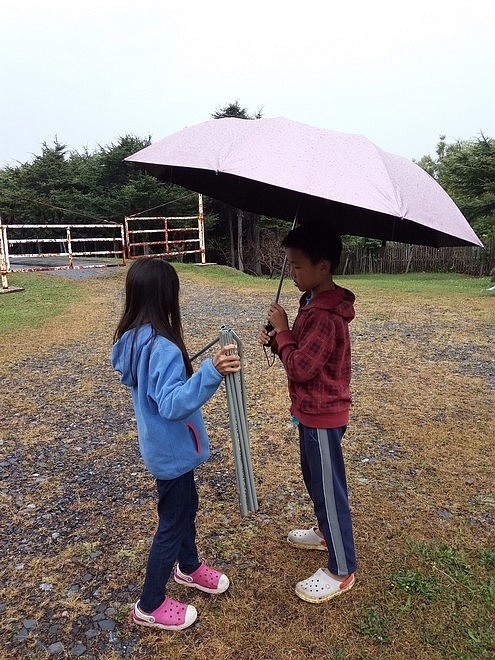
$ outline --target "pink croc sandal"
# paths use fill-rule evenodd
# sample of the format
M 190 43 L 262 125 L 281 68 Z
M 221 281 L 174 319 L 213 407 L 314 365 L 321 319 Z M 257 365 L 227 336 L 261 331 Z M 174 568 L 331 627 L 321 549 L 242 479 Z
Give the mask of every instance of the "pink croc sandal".
M 177 583 L 196 588 L 204 592 L 212 594 L 219 594 L 224 592 L 228 589 L 230 582 L 226 575 L 209 567 L 203 562 L 197 570 L 190 574 L 186 574 L 181 571 L 178 564 L 174 570 L 174 579 Z
M 172 631 L 185 629 L 194 623 L 197 618 L 197 611 L 194 606 L 181 603 L 170 598 L 166 597 L 163 603 L 151 613 L 145 613 L 139 607 L 139 601 L 133 606 L 132 616 L 135 623 L 140 625 L 168 630 Z

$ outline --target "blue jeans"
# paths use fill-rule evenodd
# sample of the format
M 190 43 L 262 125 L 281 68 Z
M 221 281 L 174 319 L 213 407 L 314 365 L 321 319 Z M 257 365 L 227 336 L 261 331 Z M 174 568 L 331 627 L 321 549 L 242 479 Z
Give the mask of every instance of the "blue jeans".
M 319 528 L 325 539 L 329 551 L 328 568 L 334 575 L 347 575 L 356 571 L 356 560 L 350 509 L 349 505 L 344 461 L 341 446 L 346 427 L 330 429 L 318 429 L 307 427 L 299 422 L 300 453 L 303 478 L 312 501 Z
M 166 584 L 177 560 L 182 571 L 186 573 L 193 573 L 200 565 L 195 540 L 196 533 L 195 524 L 195 519 L 198 506 L 198 499 L 193 470 L 172 480 L 156 480 L 158 495 L 158 503 L 157 507 L 159 519 L 158 525 L 149 554 L 147 565 L 145 582 L 143 587 L 139 605 L 140 609 L 148 613 L 153 612 L 165 600 Z

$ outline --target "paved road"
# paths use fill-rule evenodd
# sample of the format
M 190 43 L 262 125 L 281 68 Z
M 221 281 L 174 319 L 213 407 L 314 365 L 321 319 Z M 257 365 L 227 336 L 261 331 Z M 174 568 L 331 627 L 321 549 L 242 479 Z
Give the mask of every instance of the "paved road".
M 82 279 L 97 275 L 99 277 L 115 273 L 115 269 L 122 265 L 120 261 L 113 260 L 73 258 L 74 268 L 72 269 L 67 268 L 68 264 L 68 260 L 64 257 L 11 257 L 10 261 L 11 271 L 14 272 L 29 269 L 37 270 L 51 274 L 60 275 L 75 279 Z

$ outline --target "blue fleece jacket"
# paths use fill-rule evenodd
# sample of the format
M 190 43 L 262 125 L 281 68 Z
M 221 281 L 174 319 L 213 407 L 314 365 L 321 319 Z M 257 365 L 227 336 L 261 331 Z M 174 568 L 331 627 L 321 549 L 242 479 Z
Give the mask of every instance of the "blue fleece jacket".
M 154 477 L 164 480 L 174 479 L 194 468 L 209 458 L 209 443 L 200 407 L 215 393 L 223 379 L 222 375 L 216 370 L 211 359 L 204 360 L 198 371 L 188 378 L 186 372 L 182 354 L 177 345 L 164 337 L 155 334 L 149 323 L 137 329 L 128 330 L 113 346 L 111 360 L 113 368 L 120 374 L 122 383 L 130 388 L 136 417 L 140 451 L 145 464 Z

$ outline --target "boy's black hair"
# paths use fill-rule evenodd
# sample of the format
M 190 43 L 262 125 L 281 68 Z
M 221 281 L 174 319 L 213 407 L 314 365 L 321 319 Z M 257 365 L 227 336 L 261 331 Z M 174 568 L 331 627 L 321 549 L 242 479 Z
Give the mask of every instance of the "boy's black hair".
M 332 274 L 334 273 L 339 264 L 342 251 L 342 241 L 340 235 L 332 228 L 328 222 L 318 221 L 308 221 L 297 226 L 288 233 L 281 243 L 282 247 L 300 249 L 310 260 L 314 265 L 322 260 L 329 260 Z

